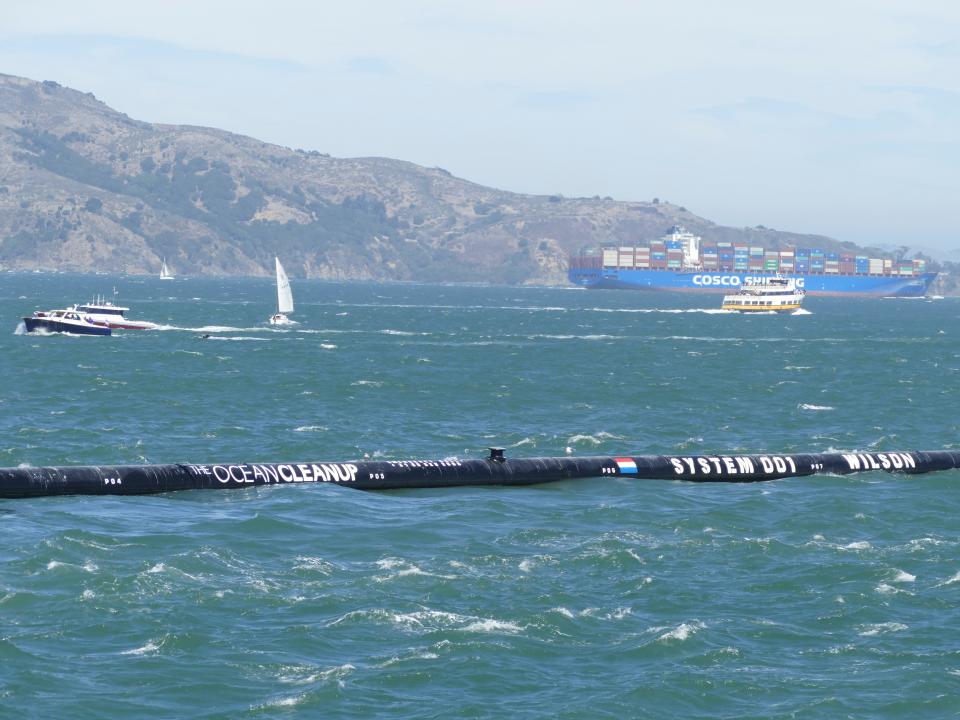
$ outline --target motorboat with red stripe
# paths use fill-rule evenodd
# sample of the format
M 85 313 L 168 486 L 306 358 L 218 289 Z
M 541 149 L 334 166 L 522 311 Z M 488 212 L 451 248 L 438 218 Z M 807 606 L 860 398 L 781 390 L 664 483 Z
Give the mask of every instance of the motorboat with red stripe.
M 117 305 L 99 296 L 89 303 L 74 305 L 73 309 L 89 316 L 94 323 L 114 329 L 131 330 L 146 330 L 155 329 L 159 326 L 152 322 L 128 319 L 124 315 L 130 308 Z

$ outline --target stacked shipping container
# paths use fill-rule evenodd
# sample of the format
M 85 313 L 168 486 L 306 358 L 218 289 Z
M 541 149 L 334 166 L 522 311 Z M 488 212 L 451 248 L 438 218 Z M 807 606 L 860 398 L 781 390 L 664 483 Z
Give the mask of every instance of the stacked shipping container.
M 926 273 L 925 260 L 892 260 L 845 253 L 827 253 L 820 249 L 799 248 L 774 251 L 755 246 L 735 245 L 731 242 L 703 243 L 700 249 L 702 269 L 707 271 L 806 274 L 910 276 Z M 578 266 L 587 268 L 589 260 L 599 266 L 602 258 L 602 267 L 679 270 L 683 268 L 683 249 L 680 241 L 653 241 L 647 246 L 623 246 L 603 249 L 602 255 L 593 258 L 583 257 L 578 260 Z

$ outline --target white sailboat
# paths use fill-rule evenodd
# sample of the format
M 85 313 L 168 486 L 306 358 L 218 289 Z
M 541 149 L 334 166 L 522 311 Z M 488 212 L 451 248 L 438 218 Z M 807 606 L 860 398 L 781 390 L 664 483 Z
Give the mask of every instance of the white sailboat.
M 164 257 L 162 260 L 162 265 L 160 273 L 160 279 L 165 280 L 173 280 L 174 278 L 173 274 L 169 270 Z
M 291 287 L 287 276 L 278 258 L 275 257 L 277 290 L 278 298 L 278 311 L 270 317 L 269 322 L 273 325 L 290 325 L 297 324 L 297 322 L 289 319 L 286 315 L 293 313 L 294 308 Z

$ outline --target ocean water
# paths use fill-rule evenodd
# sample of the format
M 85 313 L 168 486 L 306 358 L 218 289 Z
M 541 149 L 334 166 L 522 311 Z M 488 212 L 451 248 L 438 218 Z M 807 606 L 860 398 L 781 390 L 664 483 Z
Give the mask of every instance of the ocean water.
M 522 488 L 473 488 L 372 493 L 321 485 L 175 493 L 148 497 L 71 497 L 0 501 L 0 717 L 167 718 L 351 717 L 430 718 L 954 718 L 960 707 L 960 495 L 956 471 L 909 477 L 877 473 L 742 485 L 708 485 L 601 478 Z M 606 291 L 293 282 L 299 326 L 282 330 L 265 325 L 276 299 L 268 279 L 183 279 L 0 274 L 0 466 L 148 462 L 282 461 L 482 457 L 490 445 L 505 446 L 508 456 L 931 449 L 958 448 L 957 392 L 960 369 L 960 301 L 807 299 L 805 315 L 750 317 L 716 312 L 720 297 Z M 164 323 L 163 330 L 102 338 L 23 335 L 17 329 L 20 316 L 112 291 L 132 316 Z

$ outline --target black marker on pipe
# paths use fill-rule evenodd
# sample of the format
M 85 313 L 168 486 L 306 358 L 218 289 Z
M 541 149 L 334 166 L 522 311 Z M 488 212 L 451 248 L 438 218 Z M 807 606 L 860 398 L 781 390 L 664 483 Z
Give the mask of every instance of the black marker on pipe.
M 680 480 L 696 482 L 755 482 L 820 474 L 846 474 L 868 471 L 915 474 L 960 468 L 960 451 L 794 454 L 602 457 L 557 457 L 506 459 L 502 448 L 492 448 L 486 459 L 405 460 L 379 461 L 282 463 L 172 464 L 121 466 L 80 466 L 28 468 L 0 468 L 0 498 L 12 498 L 80 494 L 105 494 L 128 495 L 160 493 L 191 489 L 236 489 L 257 486 L 323 482 L 366 490 L 380 490 L 493 485 L 527 485 L 579 478 L 602 477 L 648 480 Z

